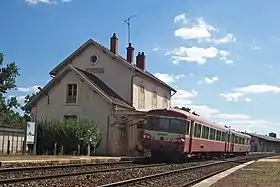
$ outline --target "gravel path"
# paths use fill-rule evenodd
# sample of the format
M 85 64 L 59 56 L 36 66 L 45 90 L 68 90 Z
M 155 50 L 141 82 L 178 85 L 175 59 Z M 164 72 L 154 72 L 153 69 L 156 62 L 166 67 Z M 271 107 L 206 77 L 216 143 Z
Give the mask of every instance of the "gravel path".
M 84 175 L 69 177 L 65 177 L 53 179 L 40 180 L 36 181 L 19 183 L 11 184 L 4 185 L 4 187 L 32 187 L 44 187 L 48 186 L 53 187 L 89 187 L 89 186 L 93 187 L 105 184 L 119 181 L 133 178 L 140 177 L 147 175 L 164 172 L 177 169 L 205 164 L 208 163 L 213 163 L 213 161 L 208 161 L 204 162 L 198 162 L 179 164 L 173 164 L 155 167 L 143 168 L 125 169 L 112 172 L 100 173 L 96 174 Z

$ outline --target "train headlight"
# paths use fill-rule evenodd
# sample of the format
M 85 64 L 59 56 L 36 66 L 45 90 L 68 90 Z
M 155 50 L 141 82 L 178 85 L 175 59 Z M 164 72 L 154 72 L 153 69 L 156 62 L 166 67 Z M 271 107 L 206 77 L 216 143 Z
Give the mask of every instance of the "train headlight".
M 144 139 L 149 140 L 151 139 L 151 135 L 150 135 L 146 133 L 143 135 L 143 137 Z

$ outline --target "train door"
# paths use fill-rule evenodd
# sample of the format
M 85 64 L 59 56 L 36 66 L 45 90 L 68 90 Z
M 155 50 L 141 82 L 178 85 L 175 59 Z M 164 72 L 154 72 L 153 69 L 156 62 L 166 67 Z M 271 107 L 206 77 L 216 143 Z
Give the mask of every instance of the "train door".
M 230 152 L 233 153 L 234 151 L 234 145 L 235 135 L 233 134 L 231 134 L 230 147 Z
M 194 121 L 191 120 L 190 125 L 189 140 L 189 148 L 188 153 L 191 154 L 192 150 L 192 141 L 193 133 L 194 125 L 195 125 Z
M 225 145 L 224 152 L 227 153 L 228 151 L 228 147 L 227 149 L 228 144 L 228 140 L 227 135 L 229 135 L 225 132 L 222 132 L 222 140 L 223 140 Z

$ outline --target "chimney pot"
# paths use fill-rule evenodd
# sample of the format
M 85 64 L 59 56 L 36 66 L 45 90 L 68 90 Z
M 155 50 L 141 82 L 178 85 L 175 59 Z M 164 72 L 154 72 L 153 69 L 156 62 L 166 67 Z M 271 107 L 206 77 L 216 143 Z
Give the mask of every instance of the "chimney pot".
M 142 53 L 139 52 L 136 58 L 136 66 L 143 71 L 145 70 L 146 64 L 146 57 L 143 51 Z
M 110 51 L 114 53 L 114 54 L 118 54 L 118 39 L 115 32 L 114 34 L 113 32 L 113 35 L 110 39 Z
M 134 52 L 134 48 L 133 48 L 131 43 L 128 44 L 130 45 L 126 48 L 127 50 L 127 61 L 130 63 L 134 62 L 133 61 Z

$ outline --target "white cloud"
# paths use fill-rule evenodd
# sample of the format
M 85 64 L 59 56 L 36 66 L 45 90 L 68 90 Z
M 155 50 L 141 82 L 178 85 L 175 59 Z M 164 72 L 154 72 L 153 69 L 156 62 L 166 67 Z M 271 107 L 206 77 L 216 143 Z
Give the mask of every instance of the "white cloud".
M 56 4 L 57 2 L 53 0 L 25 0 L 26 3 L 31 4 L 36 4 L 34 5 L 42 3 L 43 4 Z
M 174 17 L 174 21 L 175 23 L 179 22 L 183 22 L 184 24 L 188 22 L 186 15 L 187 14 L 180 14 Z
M 222 93 L 219 95 L 223 97 L 228 101 L 236 101 L 234 102 L 240 101 L 240 99 L 244 100 L 245 102 L 249 102 L 253 101 L 249 98 L 248 97 L 244 98 L 247 95 L 253 94 L 272 93 L 280 93 L 280 87 L 272 85 L 260 84 L 258 85 L 251 85 L 238 88 L 235 88 L 233 92 Z
M 225 101 L 232 101 L 237 102 L 240 98 L 244 96 L 244 94 L 242 93 L 238 93 L 240 92 L 234 93 L 235 92 L 231 93 L 222 93 L 219 95 L 223 97 L 227 100 Z
M 56 0 L 26 0 L 24 1 L 28 4 L 34 4 L 32 5 L 41 4 L 39 3 L 44 4 L 56 4 L 59 2 Z M 71 2 L 73 0 L 61 0 L 62 4 L 63 3 Z
M 214 77 L 206 77 L 204 78 L 204 82 L 208 84 L 211 84 L 219 80 L 217 76 L 212 76 Z
M 193 47 L 189 48 L 183 47 L 178 47 L 180 48 L 176 48 L 172 51 L 167 53 L 167 55 L 171 55 L 171 60 L 172 60 L 174 64 L 176 64 L 180 61 L 193 62 L 195 62 L 199 64 L 203 64 L 206 62 L 207 58 L 215 58 L 218 54 L 218 49 L 214 47 L 205 48 Z
M 280 127 L 280 124 L 271 122 L 265 120 L 259 119 L 254 119 L 249 116 L 244 114 L 224 113 L 223 113 L 217 109 L 204 105 L 196 105 L 190 100 L 193 98 L 197 96 L 197 92 L 193 91 L 189 92 L 184 90 L 179 90 L 179 94 L 176 96 L 177 93 L 173 96 L 172 101 L 172 106 L 184 107 L 188 107 L 191 108 L 191 112 L 194 111 L 202 117 L 208 119 L 209 121 L 213 121 L 220 125 L 221 126 L 228 125 L 226 126 L 231 126 L 232 129 L 250 132 L 257 132 L 262 134 L 265 133 L 270 133 L 267 131 L 271 131 L 273 130 L 267 128 L 268 126 L 277 129 Z
M 226 119 L 231 119 L 238 120 L 236 119 L 245 120 L 250 119 L 250 117 L 246 115 L 242 114 L 231 114 L 219 113 L 221 114 L 217 114 L 212 116 L 213 118 Z
M 218 39 L 216 39 L 210 40 L 216 44 L 219 44 L 232 43 L 236 42 L 236 38 L 232 35 L 234 34 L 228 33 L 226 36 Z
M 174 75 L 170 74 L 158 73 L 153 74 L 158 78 L 164 82 L 168 84 L 175 82 L 177 80 L 181 79 L 185 77 L 185 75 L 183 74 Z
M 177 90 L 177 92 L 172 98 L 172 105 L 175 106 L 181 107 L 184 106 L 191 104 L 193 102 L 190 99 L 197 96 L 198 94 L 198 92 L 194 90 L 193 90 L 190 92 L 183 90 Z
M 152 50 L 156 52 L 157 51 L 160 49 L 155 43 Z
M 184 39 L 194 39 L 209 38 L 212 36 L 210 32 L 213 31 L 218 31 L 214 27 L 206 23 L 203 18 L 196 18 L 197 23 L 191 27 L 186 27 L 180 28 L 176 30 L 175 31 L 175 36 L 180 37 Z M 183 16 L 181 15 L 179 15 L 181 19 L 182 19 Z
M 236 91 L 248 94 L 249 93 L 253 94 L 262 93 L 280 93 L 280 87 L 271 85 L 261 84 L 259 85 L 251 85 L 239 88 L 234 89 L 236 90 Z
M 27 87 L 23 88 L 25 87 L 17 88 L 17 91 L 25 93 L 34 93 L 39 91 L 38 88 L 39 87 L 41 86 L 36 85 L 29 87 Z

